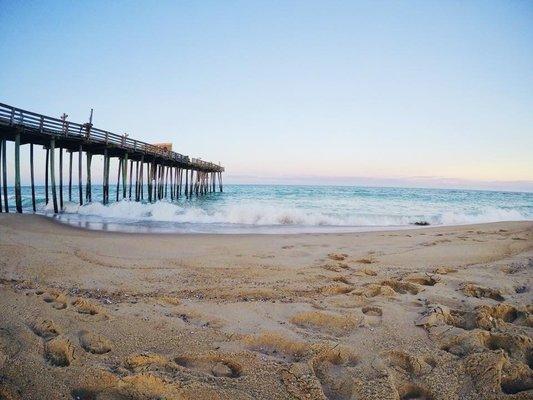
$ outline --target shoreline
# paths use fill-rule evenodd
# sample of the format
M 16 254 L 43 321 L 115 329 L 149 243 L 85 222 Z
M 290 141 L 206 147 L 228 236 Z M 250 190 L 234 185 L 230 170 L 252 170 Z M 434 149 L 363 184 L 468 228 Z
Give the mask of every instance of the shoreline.
M 14 213 L 5 214 L 1 213 L 0 218 L 7 216 L 17 218 L 19 217 L 47 221 L 57 225 L 87 232 L 134 235 L 143 235 L 152 236 L 156 235 L 167 236 L 205 236 L 209 237 L 224 236 L 233 236 L 237 237 L 256 236 L 264 237 L 277 236 L 284 236 L 282 237 L 313 235 L 348 235 L 366 233 L 384 233 L 410 231 L 434 229 L 459 228 L 467 228 L 472 229 L 488 225 L 507 224 L 533 224 L 533 220 L 510 220 L 490 222 L 470 223 L 446 225 L 437 225 L 417 226 L 413 224 L 408 226 L 380 227 L 360 227 L 365 230 L 343 231 L 334 231 L 320 232 L 320 231 L 288 233 L 267 233 L 263 232 L 257 233 L 229 233 L 225 232 L 219 233 L 189 232 L 146 232 L 142 231 L 138 232 L 122 230 L 93 229 L 82 227 L 66 222 L 62 222 L 53 216 L 37 213 L 18 214 Z
M 533 393 L 531 355 L 533 351 L 533 222 L 504 222 L 377 232 L 286 234 L 155 234 L 94 231 L 63 224 L 44 216 L 0 213 L 0 398 L 17 399 L 65 398 L 81 400 L 166 399 L 396 399 L 401 398 L 460 399 L 528 399 Z

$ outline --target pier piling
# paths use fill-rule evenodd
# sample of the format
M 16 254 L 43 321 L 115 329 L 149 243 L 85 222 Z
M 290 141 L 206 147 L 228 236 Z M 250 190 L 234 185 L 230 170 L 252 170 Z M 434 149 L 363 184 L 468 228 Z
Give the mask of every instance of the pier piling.
M 36 200 L 35 195 L 34 174 L 34 146 L 32 142 L 30 145 L 30 172 L 31 186 L 32 202 L 32 206 L 33 212 L 36 212 Z
M 55 214 L 56 213 L 58 213 L 58 206 L 56 189 L 55 170 L 55 139 L 53 138 L 51 139 L 50 140 L 50 180 L 52 192 L 53 205 Z
M 20 170 L 20 133 L 15 134 L 15 193 L 16 209 L 18 213 L 22 213 L 22 202 L 21 193 Z

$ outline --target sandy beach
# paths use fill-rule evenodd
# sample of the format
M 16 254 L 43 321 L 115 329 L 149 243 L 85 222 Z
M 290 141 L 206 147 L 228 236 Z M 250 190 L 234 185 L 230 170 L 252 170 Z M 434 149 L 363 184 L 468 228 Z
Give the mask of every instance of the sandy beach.
M 531 287 L 533 276 L 533 222 L 516 222 L 365 233 L 281 235 L 156 235 L 109 233 L 76 229 L 39 216 L 1 214 L 0 221 L 0 399 L 467 399 L 533 399 L 533 307 Z

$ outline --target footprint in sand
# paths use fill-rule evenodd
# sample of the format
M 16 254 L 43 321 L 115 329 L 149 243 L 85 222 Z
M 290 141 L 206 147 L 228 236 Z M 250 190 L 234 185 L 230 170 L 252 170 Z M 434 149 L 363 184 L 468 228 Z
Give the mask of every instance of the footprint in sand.
M 374 326 L 381 324 L 382 320 L 382 317 L 383 313 L 381 308 L 377 306 L 366 306 L 361 309 L 362 312 L 365 316 L 365 320 L 369 325 Z
M 416 275 L 409 276 L 406 280 L 412 283 L 413 283 L 425 286 L 433 286 L 439 282 L 441 277 L 429 275 L 424 275 L 424 276 L 414 274 Z
M 508 398 L 504 395 L 512 395 L 519 394 L 511 398 L 520 399 L 531 399 L 530 392 L 533 387 L 533 375 L 530 368 L 526 365 L 509 359 L 502 351 L 499 352 L 491 352 L 475 353 L 467 357 L 464 361 L 464 369 L 470 375 L 475 386 L 481 398 L 495 398 L 494 393 L 502 393 L 503 395 L 496 398 Z
M 110 352 L 112 349 L 112 344 L 110 340 L 103 336 L 91 332 L 85 331 L 81 331 L 79 335 L 79 339 L 81 347 L 86 351 L 90 353 L 97 354 L 104 354 Z
M 81 298 L 77 298 L 76 300 L 72 302 L 72 304 L 75 308 L 78 313 L 91 315 L 95 315 L 100 314 L 104 315 L 103 309 L 99 306 L 85 299 Z
M 41 319 L 33 323 L 32 328 L 33 332 L 44 339 L 47 340 L 57 336 L 61 334 L 60 328 L 53 322 L 55 321 L 45 319 Z
M 421 386 L 412 383 L 408 383 L 398 387 L 398 392 L 401 400 L 429 400 L 433 399 L 433 397 L 428 390 Z
M 395 350 L 384 353 L 383 355 L 389 368 L 391 368 L 396 371 L 407 375 L 411 377 L 416 377 L 424 375 L 428 373 L 433 369 L 435 362 L 430 358 L 425 359 L 421 357 L 412 355 L 404 351 L 398 350 Z
M 68 300 L 66 295 L 56 290 L 50 290 L 43 295 L 43 301 L 44 301 L 51 304 L 53 308 L 60 310 L 66 308 Z
M 346 346 L 334 346 L 320 351 L 311 361 L 312 370 L 314 374 L 320 382 L 324 396 L 328 399 L 348 399 L 352 398 L 353 384 L 353 368 L 357 366 L 360 361 L 359 356 Z
M 62 336 L 58 336 L 51 339 L 45 343 L 45 359 L 52 365 L 60 367 L 66 367 L 70 365 L 74 358 L 74 347 L 68 338 Z
M 170 399 L 195 398 L 187 396 L 181 396 L 181 391 L 178 383 L 171 382 L 153 373 L 141 373 L 119 377 L 109 373 L 100 376 L 99 380 L 91 383 L 90 387 L 79 388 L 75 389 L 71 392 L 73 399 L 78 400 L 112 399 L 131 400 L 166 399 Z
M 406 282 L 394 279 L 386 280 L 382 282 L 381 281 L 381 285 L 388 286 L 393 289 L 396 293 L 403 294 L 409 293 L 413 295 L 418 294 L 422 290 L 419 286 L 415 284 L 410 282 Z
M 466 296 L 480 298 L 489 298 L 500 302 L 505 300 L 500 290 L 496 289 L 488 288 L 476 285 L 471 283 L 463 284 L 460 289 Z
M 240 364 L 232 360 L 223 357 L 217 354 L 212 355 L 200 356 L 181 356 L 174 358 L 174 362 L 182 367 L 199 372 L 209 374 L 215 377 L 234 378 L 238 378 L 242 373 L 242 368 Z
M 472 331 L 466 331 L 464 334 L 454 335 L 443 340 L 443 343 L 440 348 L 459 357 L 465 357 L 473 354 L 488 351 L 501 350 L 511 358 L 527 364 L 531 364 L 531 354 L 533 350 L 533 340 L 526 336 L 517 334 L 495 333 L 476 329 Z

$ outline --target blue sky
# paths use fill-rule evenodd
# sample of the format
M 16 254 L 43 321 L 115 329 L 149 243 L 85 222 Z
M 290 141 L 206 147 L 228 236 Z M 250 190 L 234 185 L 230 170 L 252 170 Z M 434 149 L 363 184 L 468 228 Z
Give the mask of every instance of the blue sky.
M 226 165 L 228 182 L 251 182 L 376 183 L 392 181 L 400 185 L 419 181 L 428 186 L 506 187 L 533 191 L 533 1 L 438 1 L 368 1 L 264 1 L 42 2 L 0 0 L 0 101 L 56 117 L 65 111 L 73 121 L 86 121 L 91 107 L 95 109 L 95 126 L 151 142 L 172 141 L 177 151 Z

